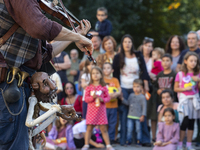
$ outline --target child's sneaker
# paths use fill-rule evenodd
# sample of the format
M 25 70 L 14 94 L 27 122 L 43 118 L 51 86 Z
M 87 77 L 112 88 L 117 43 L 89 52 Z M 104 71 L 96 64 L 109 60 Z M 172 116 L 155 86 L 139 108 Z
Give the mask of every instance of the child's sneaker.
M 86 145 L 84 145 L 81 150 L 88 150 L 90 148 Z
M 108 147 L 108 148 L 105 149 L 107 150 L 116 150 L 112 147 Z
M 197 150 L 195 149 L 191 146 L 186 148 L 188 149 L 186 150 Z
M 185 149 L 181 146 L 179 146 L 178 145 L 177 150 L 183 150 Z

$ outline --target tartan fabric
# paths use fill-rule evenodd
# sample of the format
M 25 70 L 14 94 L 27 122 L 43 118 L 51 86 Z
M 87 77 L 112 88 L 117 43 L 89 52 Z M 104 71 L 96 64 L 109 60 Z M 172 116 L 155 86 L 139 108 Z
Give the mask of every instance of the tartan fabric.
M 11 67 L 14 66 L 14 67 L 18 67 L 25 63 L 27 61 L 34 57 L 38 48 L 39 40 L 33 38 L 20 27 L 19 27 L 13 35 L 7 40 L 5 44 L 0 47 L 0 51 L 5 59 L 7 64 Z M 9 14 L 3 1 L 4 0 L 0 0 L 0 37 L 2 37 L 12 26 L 15 22 Z

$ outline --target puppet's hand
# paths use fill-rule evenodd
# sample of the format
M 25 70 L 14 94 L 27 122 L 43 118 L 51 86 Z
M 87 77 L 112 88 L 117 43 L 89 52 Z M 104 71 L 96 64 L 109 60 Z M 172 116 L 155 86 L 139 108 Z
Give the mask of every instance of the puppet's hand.
M 57 116 L 61 117 L 66 120 L 75 120 L 77 118 L 76 113 L 76 112 L 73 106 L 69 105 L 64 105 L 60 106 L 61 108 L 61 113 L 57 112 Z

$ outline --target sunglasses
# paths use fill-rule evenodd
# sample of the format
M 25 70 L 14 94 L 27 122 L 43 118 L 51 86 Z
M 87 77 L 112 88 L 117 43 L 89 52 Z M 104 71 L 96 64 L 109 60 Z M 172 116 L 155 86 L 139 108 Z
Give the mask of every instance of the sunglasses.
M 154 42 L 154 39 L 153 38 L 145 37 L 144 40 L 148 40 L 152 42 Z

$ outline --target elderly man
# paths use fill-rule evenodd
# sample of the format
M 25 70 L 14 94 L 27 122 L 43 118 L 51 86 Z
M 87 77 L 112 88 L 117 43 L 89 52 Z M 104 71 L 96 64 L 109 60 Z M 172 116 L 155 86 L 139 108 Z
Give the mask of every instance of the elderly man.
M 181 52 L 181 54 L 178 62 L 177 69 L 176 68 L 177 72 L 180 71 L 181 65 L 183 61 L 185 55 L 188 51 L 192 51 L 198 53 L 196 54 L 200 55 L 200 48 L 198 48 L 198 43 L 199 39 L 200 39 L 198 34 L 196 34 L 198 33 L 194 31 L 190 31 L 187 36 L 187 41 L 188 49 L 185 50 Z
M 67 77 L 68 81 L 74 82 L 78 81 L 79 75 L 79 71 L 80 73 L 79 68 L 80 59 L 77 57 L 79 56 L 78 51 L 77 49 L 72 49 L 70 52 L 71 64 L 71 68 L 67 70 Z
M 0 96 L 0 149 L 11 150 L 19 149 L 20 150 L 28 150 L 29 145 L 28 136 L 28 129 L 25 125 L 25 122 L 27 114 L 27 107 L 26 103 L 27 99 L 30 95 L 31 90 L 27 82 L 23 82 L 23 85 L 19 88 L 21 97 L 14 102 L 16 103 L 7 103 L 3 95 L 5 90 L 9 88 L 11 84 L 7 84 L 5 76 L 7 76 L 7 71 L 8 65 L 10 69 L 14 67 L 26 72 L 31 76 L 38 70 L 40 70 L 42 64 L 48 62 L 55 56 L 66 48 L 71 42 L 75 42 L 78 48 L 83 51 L 86 51 L 85 46 L 91 53 L 93 48 L 91 41 L 83 36 L 87 33 L 91 26 L 88 20 L 84 20 L 81 24 L 81 29 L 79 26 L 77 29 L 79 33 L 75 33 L 71 31 L 57 23 L 48 19 L 42 12 L 40 7 L 38 1 L 30 0 L 22 0 L 18 1 L 12 0 L 0 0 L 0 44 L 0 53 L 1 51 L 0 60 L 1 63 L 0 68 L 0 87 L 1 91 Z M 54 40 L 55 42 L 51 44 L 46 44 L 46 41 L 51 41 Z M 48 82 L 43 85 L 48 87 Z M 46 93 L 47 95 L 50 93 Z

